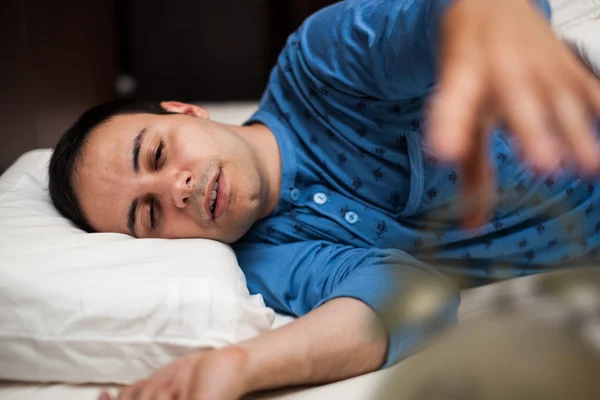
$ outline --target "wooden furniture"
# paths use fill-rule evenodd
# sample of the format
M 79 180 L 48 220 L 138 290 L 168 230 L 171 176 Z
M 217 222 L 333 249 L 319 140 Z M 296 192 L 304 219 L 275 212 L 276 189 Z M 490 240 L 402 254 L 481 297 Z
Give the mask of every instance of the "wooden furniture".
M 117 70 L 116 35 L 113 2 L 104 0 L 63 0 L 50 2 L 31 0 L 0 0 L 0 121 L 0 173 L 24 152 L 34 148 L 52 147 L 63 132 L 82 111 L 97 103 L 116 97 L 113 88 Z
M 256 100 L 260 97 L 268 80 L 268 76 L 287 37 L 311 14 L 335 0 L 85 0 L 59 0 L 48 2 L 29 0 L 0 0 L 0 89 L 0 173 L 25 151 L 36 148 L 53 147 L 60 136 L 84 110 L 98 103 L 123 95 L 159 100 L 201 101 Z

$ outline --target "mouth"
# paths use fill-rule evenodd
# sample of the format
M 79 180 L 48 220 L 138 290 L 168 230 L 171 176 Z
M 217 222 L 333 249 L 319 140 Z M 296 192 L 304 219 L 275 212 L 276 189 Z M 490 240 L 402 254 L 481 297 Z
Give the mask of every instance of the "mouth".
M 220 169 L 217 175 L 208 186 L 206 191 L 207 195 L 207 206 L 208 214 L 211 219 L 215 219 L 215 211 L 218 203 L 219 193 L 219 181 L 222 175 Z

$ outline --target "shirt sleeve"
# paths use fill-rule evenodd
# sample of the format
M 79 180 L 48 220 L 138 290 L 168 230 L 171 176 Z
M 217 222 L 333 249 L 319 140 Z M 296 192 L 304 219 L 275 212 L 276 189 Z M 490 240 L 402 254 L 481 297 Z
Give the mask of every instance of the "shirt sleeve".
M 388 101 L 405 100 L 425 96 L 436 82 L 439 29 L 442 17 L 455 0 L 346 0 L 319 11 L 308 19 L 299 31 L 301 47 L 307 70 L 319 80 L 327 83 L 339 90 L 357 96 L 369 96 Z M 547 0 L 535 0 L 538 6 L 549 18 L 550 8 Z
M 389 343 L 385 367 L 391 365 L 405 357 L 418 348 L 426 337 L 426 330 L 430 328 L 420 324 L 400 325 L 389 316 L 394 300 L 402 301 L 413 285 L 424 278 L 434 277 L 434 281 L 442 283 L 447 297 L 433 318 L 436 327 L 455 323 L 460 298 L 458 290 L 445 279 L 440 273 L 399 250 L 363 249 L 317 241 L 279 245 L 257 244 L 246 244 L 234 246 L 241 267 L 245 274 L 250 292 L 262 294 L 266 304 L 279 312 L 301 316 L 330 300 L 341 297 L 351 297 L 364 302 L 379 315 L 388 333 Z

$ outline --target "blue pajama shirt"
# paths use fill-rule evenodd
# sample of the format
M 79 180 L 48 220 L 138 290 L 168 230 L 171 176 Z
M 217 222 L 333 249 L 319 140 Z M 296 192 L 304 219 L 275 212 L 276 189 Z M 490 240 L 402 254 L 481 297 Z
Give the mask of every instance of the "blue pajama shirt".
M 282 179 L 279 203 L 270 216 L 256 223 L 234 247 L 251 292 L 262 294 L 267 305 L 279 312 L 300 316 L 337 297 L 357 298 L 381 314 L 392 296 L 407 290 L 417 276 L 438 276 L 443 280 L 443 273 L 489 279 L 523 275 L 560 267 L 564 263 L 593 257 L 600 240 L 600 206 L 594 181 L 585 180 L 564 166 L 553 174 L 537 176 L 521 162 L 516 144 L 507 133 L 497 128 L 491 135 L 490 154 L 496 172 L 499 201 L 493 220 L 474 233 L 459 229 L 457 191 L 461 176 L 457 170 L 441 163 L 424 149 L 422 128 L 425 100 L 436 83 L 437 27 L 451 0 L 348 0 L 318 11 L 291 35 L 272 72 L 258 111 L 245 124 L 261 123 L 271 128 L 277 140 L 282 158 Z M 420 340 L 413 329 L 390 329 L 386 367 L 407 356 Z M 459 303 L 458 288 L 454 297 L 440 313 L 440 320 L 454 321 Z M 539 0 L 538 7 L 549 17 L 548 2 Z M 515 265 L 508 270 L 498 264 Z

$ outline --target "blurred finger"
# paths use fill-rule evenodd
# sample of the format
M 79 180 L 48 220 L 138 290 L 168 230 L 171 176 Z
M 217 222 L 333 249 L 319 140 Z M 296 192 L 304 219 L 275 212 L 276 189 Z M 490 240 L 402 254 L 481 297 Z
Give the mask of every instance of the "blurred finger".
M 463 226 L 468 229 L 474 229 L 488 222 L 495 205 L 494 176 L 489 163 L 488 152 L 488 144 L 486 131 L 482 129 L 474 136 L 474 142 L 467 157 L 461 163 L 461 197 L 463 213 Z
M 141 392 L 144 387 L 148 384 L 148 380 L 142 380 L 144 381 L 139 381 L 132 385 L 126 387 L 120 391 L 119 395 L 118 400 L 138 400 L 139 393 Z
M 159 393 L 166 391 L 166 385 L 152 381 L 143 387 L 139 392 L 136 400 L 155 400 Z
M 134 388 L 133 386 L 129 386 L 124 388 L 119 392 L 118 400 L 133 400 L 135 399 L 134 394 Z
M 185 400 L 192 399 L 191 394 L 191 383 L 193 379 L 184 384 L 176 386 L 174 389 L 174 397 L 179 400 Z
M 587 86 L 588 97 L 592 105 L 596 117 L 596 121 L 600 119 L 600 79 L 591 73 L 588 73 Z
M 588 106 L 575 94 L 566 90 L 556 92 L 553 98 L 555 116 L 564 139 L 572 151 L 573 157 L 584 170 L 590 172 L 598 168 L 600 159 L 596 143 L 595 136 L 592 132 L 592 121 Z
M 547 172 L 555 168 L 561 155 L 561 150 L 558 138 L 553 134 L 549 124 L 548 111 L 542 92 L 522 78 L 502 85 L 502 92 L 498 94 L 498 99 L 513 134 L 517 136 L 527 159 L 537 168 Z
M 177 397 L 173 395 L 174 394 L 170 391 L 165 389 L 166 390 L 162 390 L 156 394 L 155 399 L 156 400 L 173 400 L 177 399 Z
M 106 391 L 102 391 L 99 395 L 97 399 L 98 400 L 111 400 L 111 398 L 110 394 Z
M 466 66 L 462 62 L 455 67 L 449 67 L 442 78 L 439 90 L 433 97 L 428 118 L 428 140 L 434 154 L 439 157 L 451 161 L 457 161 L 463 159 L 468 153 L 474 133 L 478 124 L 479 115 L 486 97 L 485 88 L 483 81 L 472 67 Z

